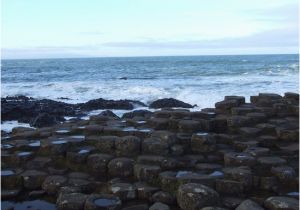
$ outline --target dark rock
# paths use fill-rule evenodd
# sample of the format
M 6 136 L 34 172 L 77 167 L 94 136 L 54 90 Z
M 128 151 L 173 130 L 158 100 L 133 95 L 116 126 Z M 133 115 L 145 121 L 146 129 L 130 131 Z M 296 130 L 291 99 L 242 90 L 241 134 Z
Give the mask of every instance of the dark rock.
M 168 205 L 158 202 L 155 203 L 151 206 L 150 206 L 149 210 L 170 210 L 170 207 Z
M 61 194 L 58 198 L 56 203 L 57 209 L 58 210 L 82 210 L 84 207 L 85 202 L 87 198 L 87 195 L 80 193 L 71 193 L 67 194 Z
M 88 168 L 90 169 L 92 173 L 94 173 L 98 175 L 102 175 L 102 176 L 107 174 L 107 166 L 109 161 L 112 160 L 113 156 L 106 154 L 93 154 L 89 156 L 88 155 L 87 162 Z
M 39 189 L 44 181 L 47 175 L 48 174 L 42 171 L 32 170 L 28 170 L 24 172 L 21 175 L 23 178 L 24 187 L 27 189 L 33 190 L 35 189 Z
M 129 177 L 133 175 L 133 167 L 134 161 L 133 159 L 125 158 L 115 158 L 110 161 L 108 165 L 108 170 L 109 174 L 113 177 Z
M 160 202 L 165 204 L 172 205 L 175 203 L 175 197 L 169 193 L 167 192 L 161 191 L 160 191 L 156 192 L 156 193 L 152 195 L 152 201 L 155 202 Z
M 128 206 L 124 208 L 121 209 L 123 210 L 149 210 L 149 208 L 148 204 L 135 204 Z
M 124 136 L 126 137 L 118 138 L 116 139 L 115 144 L 116 150 L 116 154 L 120 156 L 133 156 L 138 155 L 141 149 L 141 141 L 138 137 L 132 136 Z
M 123 118 L 131 119 L 135 117 L 139 117 L 148 118 L 154 114 L 150 111 L 146 110 L 135 110 L 132 112 L 124 113 L 122 117 Z
M 177 193 L 177 202 L 181 209 L 186 210 L 197 210 L 201 208 L 206 206 L 217 205 L 219 201 L 219 197 L 218 193 L 211 188 L 208 187 L 200 184 L 193 183 L 189 183 L 180 186 Z
M 126 183 L 115 183 L 110 186 L 109 187 L 109 193 L 113 194 L 114 195 L 119 197 L 122 201 L 126 201 L 135 199 L 137 196 L 136 189 L 132 184 Z
M 244 201 L 234 210 L 264 210 L 264 208 L 260 206 L 260 205 L 253 201 L 249 199 L 248 199 Z
M 52 126 L 59 123 L 59 122 L 56 118 L 56 117 L 47 113 L 41 113 L 30 122 L 30 126 L 35 127 L 39 127 L 37 128 Z M 61 122 L 64 119 L 60 119 Z
M 135 164 L 134 167 L 134 175 L 137 180 L 141 181 L 145 181 L 149 183 L 151 183 L 157 181 L 158 177 L 158 175 L 161 171 L 161 170 L 160 166 L 156 166 L 140 164 Z
M 187 103 L 180 101 L 176 99 L 170 98 L 166 98 L 164 99 L 159 99 L 153 102 L 148 106 L 151 108 L 156 108 L 154 109 L 163 108 L 179 107 L 184 108 L 191 108 L 195 107 Z
M 48 176 L 45 180 L 42 185 L 42 189 L 46 191 L 49 195 L 54 195 L 58 193 L 59 188 L 67 184 L 67 178 L 63 177 L 65 176 L 53 175 L 55 176 Z
M 77 106 L 82 110 L 88 111 L 102 109 L 116 109 L 127 110 L 131 110 L 135 107 L 134 106 L 133 104 L 137 104 L 141 106 L 147 106 L 141 102 L 137 101 L 127 100 L 107 100 L 100 98 L 98 99 L 94 99 L 82 104 L 78 104 Z
M 269 197 L 269 198 L 265 200 L 264 205 L 268 210 L 298 210 L 299 208 L 299 200 L 292 198 L 280 196 L 272 196 L 274 197 Z

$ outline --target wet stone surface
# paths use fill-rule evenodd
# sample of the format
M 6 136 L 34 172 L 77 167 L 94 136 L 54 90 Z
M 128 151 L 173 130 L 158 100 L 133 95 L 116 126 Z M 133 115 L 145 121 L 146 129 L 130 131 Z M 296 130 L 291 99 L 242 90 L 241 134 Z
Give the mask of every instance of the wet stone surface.
M 243 96 L 227 96 L 213 108 L 196 111 L 185 109 L 174 109 L 169 107 L 173 100 L 160 102 L 161 110 L 136 110 L 119 117 L 109 110 L 86 119 L 72 119 L 53 126 L 35 129 L 25 128 L 14 128 L 12 133 L 3 133 L 1 145 L 1 175 L 2 209 L 89 210 L 107 209 L 126 210 L 160 209 L 180 210 L 215 210 L 234 209 L 238 210 L 263 209 L 269 210 L 298 209 L 299 201 L 299 146 L 298 101 L 299 95 L 294 93 L 286 93 L 284 97 L 277 94 L 262 93 L 252 97 L 249 104 Z

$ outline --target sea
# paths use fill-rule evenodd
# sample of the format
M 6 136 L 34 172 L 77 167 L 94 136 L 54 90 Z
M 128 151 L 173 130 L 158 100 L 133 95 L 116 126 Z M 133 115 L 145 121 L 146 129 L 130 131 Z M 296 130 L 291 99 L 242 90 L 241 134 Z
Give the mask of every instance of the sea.
M 227 95 L 239 95 L 246 96 L 248 101 L 250 95 L 256 95 L 260 92 L 269 92 L 281 94 L 288 91 L 299 92 L 299 54 L 290 54 L 288 55 L 239 55 L 217 56 L 189 56 L 143 57 L 95 58 L 41 59 L 11 60 L 2 60 L 1 65 L 1 97 L 20 95 L 24 95 L 40 99 L 45 98 L 72 103 L 85 102 L 89 100 L 98 98 L 111 99 L 127 99 L 138 100 L 148 104 L 153 101 L 162 98 L 175 98 L 191 104 L 197 104 L 199 109 L 203 108 L 214 107 L 215 102 L 222 100 Z

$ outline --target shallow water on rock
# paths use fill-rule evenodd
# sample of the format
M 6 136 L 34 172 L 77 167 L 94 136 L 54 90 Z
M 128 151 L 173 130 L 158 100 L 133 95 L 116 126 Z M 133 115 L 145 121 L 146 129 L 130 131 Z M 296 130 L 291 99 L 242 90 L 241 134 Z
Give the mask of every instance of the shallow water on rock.
M 214 172 L 209 175 L 209 176 L 218 177 L 223 177 L 224 175 L 224 173 L 220 171 L 214 171 Z
M 91 151 L 89 150 L 83 149 L 81 150 L 77 153 L 82 154 L 89 153 Z
M 33 201 L 15 202 L 5 201 L 1 201 L 1 209 L 5 210 L 6 209 L 13 207 L 14 210 L 56 210 L 56 205 L 52 203 L 46 202 L 48 201 L 38 200 L 31 200 Z
M 117 201 L 113 199 L 99 198 L 101 199 L 96 199 L 94 202 L 97 206 L 104 207 L 112 206 L 118 204 L 115 202 Z
M 126 127 L 121 130 L 125 131 L 137 131 L 137 129 L 133 127 Z
M 15 147 L 10 144 L 3 144 L 0 146 L 4 149 L 9 149 Z
M 32 147 L 39 147 L 41 145 L 40 141 L 35 141 L 37 142 L 30 143 L 29 146 Z
M 85 136 L 83 135 L 72 135 L 74 136 L 69 136 L 70 138 L 77 139 L 85 139 Z
M 1 176 L 8 176 L 13 175 L 16 173 L 14 171 L 10 170 L 1 170 Z
M 31 152 L 20 152 L 16 154 L 19 156 L 28 156 L 32 154 Z
M 67 129 L 64 130 L 60 130 L 54 131 L 59 134 L 63 134 L 70 133 L 70 130 L 65 130 Z
M 209 134 L 205 132 L 199 132 L 195 134 L 199 136 L 205 136 Z
M 58 141 L 54 141 L 51 143 L 56 145 L 59 144 L 64 144 L 68 142 L 64 140 L 56 140 Z

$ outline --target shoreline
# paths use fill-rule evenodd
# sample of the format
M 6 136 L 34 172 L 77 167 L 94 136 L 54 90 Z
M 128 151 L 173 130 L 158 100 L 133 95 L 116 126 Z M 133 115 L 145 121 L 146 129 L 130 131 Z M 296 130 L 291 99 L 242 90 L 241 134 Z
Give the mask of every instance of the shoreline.
M 7 208 L 19 205 L 36 207 L 40 201 L 46 210 L 91 209 L 120 209 L 124 210 L 139 209 L 167 209 L 182 210 L 199 209 L 211 206 L 227 209 L 241 208 L 248 205 L 257 209 L 261 208 L 274 209 L 279 208 L 283 203 L 291 209 L 298 209 L 299 181 L 298 177 L 299 161 L 299 93 L 286 93 L 283 97 L 277 94 L 263 93 L 251 97 L 251 103 L 246 103 L 243 96 L 225 96 L 224 100 L 216 103 L 214 108 L 207 108 L 200 111 L 190 111 L 184 108 L 177 109 L 165 108 L 151 112 L 146 110 L 132 110 L 120 117 L 109 111 L 105 111 L 86 120 L 75 120 L 51 126 L 34 129 L 26 128 L 16 128 L 2 139 L 2 205 Z

